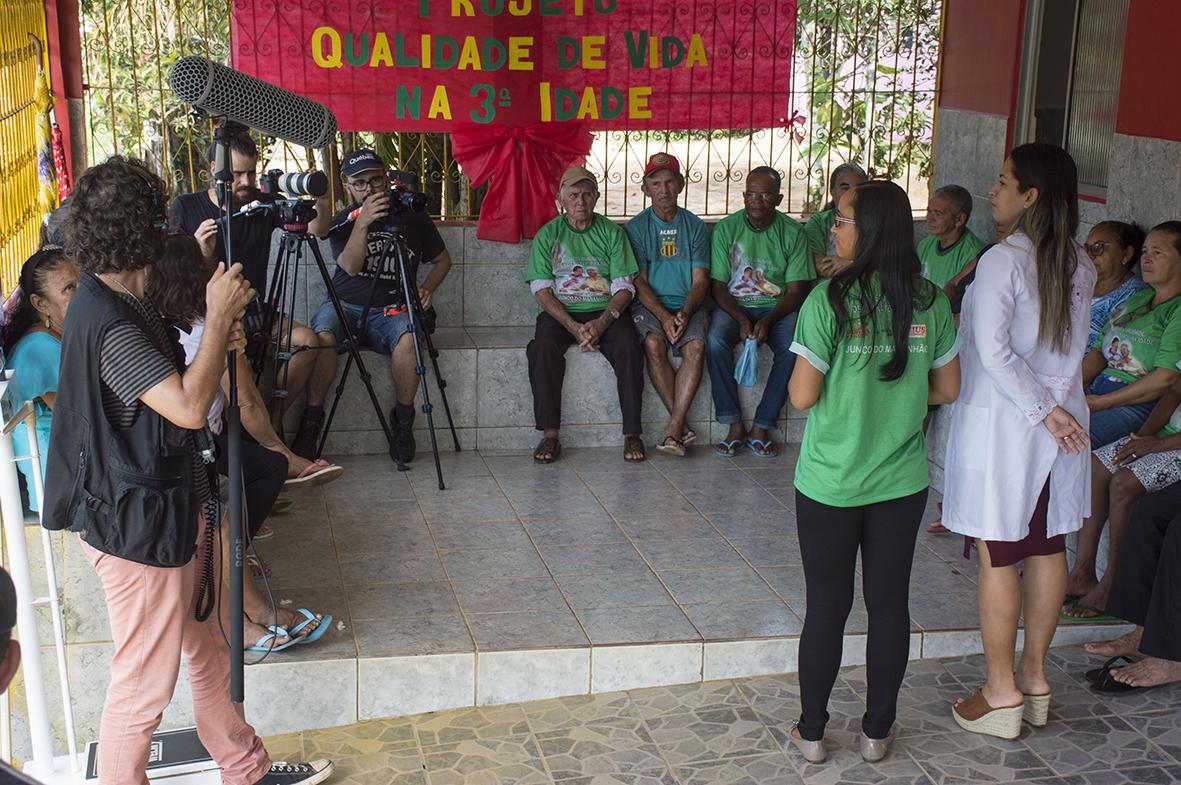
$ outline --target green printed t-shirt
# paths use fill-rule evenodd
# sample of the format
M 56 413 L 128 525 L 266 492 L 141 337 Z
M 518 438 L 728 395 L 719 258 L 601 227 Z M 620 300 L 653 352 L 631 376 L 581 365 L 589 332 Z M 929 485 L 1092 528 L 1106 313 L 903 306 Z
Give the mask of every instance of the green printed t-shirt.
M 752 227 L 746 217 L 746 211 L 742 210 L 718 222 L 712 231 L 711 278 L 726 284 L 727 289 L 741 307 L 748 309 L 773 308 L 783 296 L 786 283 L 815 279 L 815 269 L 802 229 L 795 221 L 777 211 L 771 224 L 761 230 Z
M 646 271 L 648 284 L 666 308 L 675 311 L 681 308 L 692 286 L 692 270 L 710 268 L 708 229 L 699 217 L 682 208 L 678 208 L 671 222 L 665 222 L 649 207 L 626 223 L 625 229 L 631 242 L 640 269 Z
M 810 253 L 824 255 L 835 255 L 835 247 L 832 235 L 832 229 L 835 223 L 836 208 L 832 208 L 814 214 L 809 218 L 804 227 L 804 231 L 807 238 Z
M 917 254 L 922 265 L 922 275 L 941 288 L 962 271 L 967 264 L 978 255 L 984 244 L 968 229 L 964 229 L 959 239 L 947 249 L 940 249 L 938 236 L 931 235 L 920 241 L 917 248 Z
M 1174 369 L 1181 360 L 1181 294 L 1152 307 L 1155 291 L 1150 288 L 1135 293 L 1113 312 L 1092 345 L 1103 352 L 1107 365 L 1102 374 L 1116 381 L 1131 383 L 1158 368 Z
M 947 297 L 938 291 L 930 308 L 914 312 L 909 336 L 909 360 L 901 378 L 887 382 L 879 378 L 880 367 L 888 361 L 893 351 L 888 308 L 879 314 L 872 335 L 867 335 L 861 319 L 854 322 L 845 336 L 835 339 L 837 318 L 828 300 L 829 281 L 822 282 L 809 294 L 798 315 L 792 350 L 825 375 L 818 402 L 809 411 L 795 475 L 795 487 L 811 499 L 830 506 L 853 507 L 899 498 L 918 492 L 929 485 L 923 422 L 927 411 L 929 371 L 955 359 L 960 344 Z M 850 298 L 850 308 L 857 308 L 856 295 Z
M 595 214 L 590 227 L 580 231 L 573 228 L 564 216 L 560 215 L 543 226 L 532 241 L 525 281 L 553 280 L 553 293 L 566 309 L 573 314 L 604 310 L 611 300 L 610 284 L 613 279 L 636 274 L 638 269 L 631 245 L 622 229 L 601 215 Z

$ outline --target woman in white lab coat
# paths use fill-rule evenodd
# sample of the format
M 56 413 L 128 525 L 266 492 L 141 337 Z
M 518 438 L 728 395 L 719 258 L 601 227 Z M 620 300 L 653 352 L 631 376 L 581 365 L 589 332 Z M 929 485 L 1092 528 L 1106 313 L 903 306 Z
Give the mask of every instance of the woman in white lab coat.
M 1074 237 L 1078 224 L 1076 164 L 1064 150 L 1049 144 L 1028 144 L 1013 149 L 989 195 L 995 220 L 1013 231 L 981 258 L 962 310 L 962 388 L 953 411 L 946 459 L 943 522 L 950 530 L 976 538 L 979 563 L 978 587 L 981 628 L 988 671 L 985 686 L 953 708 L 954 719 L 967 730 L 1009 738 L 1018 736 L 1023 718 L 1036 726 L 1045 725 L 1050 697 L 1043 660 L 1055 631 L 1065 592 L 1067 570 L 1063 535 L 1078 529 L 1088 511 L 1089 488 L 1088 413 L 1080 372 L 1089 330 L 1089 308 L 1096 272 Z M 1018 621 L 1025 612 L 1025 644 L 1016 674 L 1013 668 Z M 1018 562 L 1024 562 L 1023 578 L 1018 576 Z

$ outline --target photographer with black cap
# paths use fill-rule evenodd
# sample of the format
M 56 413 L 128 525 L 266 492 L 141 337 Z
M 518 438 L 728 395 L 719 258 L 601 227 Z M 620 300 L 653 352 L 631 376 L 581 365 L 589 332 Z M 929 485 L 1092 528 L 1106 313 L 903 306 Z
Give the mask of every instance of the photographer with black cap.
M 419 264 L 433 265 L 428 278 L 416 289 L 423 308 L 430 309 L 433 294 L 451 269 L 451 259 L 437 228 L 415 200 L 412 185 L 400 177 L 391 184 L 383 160 L 371 150 L 357 150 L 345 157 L 341 171 L 352 204 L 335 215 L 328 236 L 337 264 L 332 283 L 357 339 L 382 354 L 390 354 L 396 401 L 390 418 L 394 433 L 394 447 L 403 463 L 412 461 L 416 449 L 413 434 L 414 403 L 418 382 L 414 347 L 409 331 L 410 323 L 391 237 L 399 234 L 405 241 L 408 274 L 416 280 Z M 312 329 L 318 333 L 321 344 L 340 346 L 346 336 L 330 300 L 325 300 L 311 320 Z M 313 406 L 310 398 L 292 449 L 299 455 L 301 448 L 314 447 L 324 420 L 323 408 Z M 335 363 L 335 353 L 322 351 L 321 362 L 330 359 Z M 382 251 L 389 245 L 391 250 L 382 260 Z
M 267 296 L 267 274 L 274 229 L 281 227 L 279 210 L 260 208 L 232 218 L 234 260 L 225 260 L 224 233 L 221 227 L 222 214 L 216 188 L 210 186 L 209 190 L 175 196 L 171 205 L 171 224 L 196 238 L 206 259 L 211 262 L 232 261 L 242 263 L 244 275 L 259 296 Z M 321 344 L 315 332 L 304 325 L 296 323 L 291 332 L 292 355 L 285 379 L 288 401 L 293 401 L 306 387 L 307 405 L 322 407 L 335 373 L 335 359 L 332 351 L 319 351 Z M 275 197 L 259 192 L 257 171 L 259 152 L 248 132 L 241 131 L 230 136 L 229 143 L 233 181 L 232 207 L 236 214 L 255 202 L 265 204 Z M 312 235 L 323 236 L 330 226 L 331 210 L 330 197 L 327 193 L 316 200 L 316 216 L 307 227 Z M 274 398 L 270 408 L 273 429 L 281 433 L 281 398 Z M 257 324 L 256 328 L 276 330 L 281 322 L 276 319 L 272 325 Z M 214 150 L 211 146 L 209 153 L 211 175 L 214 167 Z M 295 449 L 296 454 L 309 458 L 311 454 Z M 255 341 L 257 336 L 248 334 L 248 339 Z

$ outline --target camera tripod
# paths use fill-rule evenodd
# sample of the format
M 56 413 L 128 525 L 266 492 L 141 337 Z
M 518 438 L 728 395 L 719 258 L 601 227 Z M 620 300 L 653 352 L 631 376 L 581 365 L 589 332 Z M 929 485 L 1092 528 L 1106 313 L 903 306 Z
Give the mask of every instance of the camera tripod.
M 286 383 L 290 360 L 296 353 L 313 349 L 292 346 L 293 313 L 296 301 L 296 288 L 299 265 L 305 258 L 305 250 L 309 250 L 325 284 L 327 293 L 345 336 L 341 347 L 318 347 L 314 350 L 345 351 L 350 355 L 344 372 L 347 377 L 349 367 L 355 362 L 388 445 L 391 456 L 396 458 L 393 436 L 372 383 L 372 378 L 359 354 L 356 335 L 341 305 L 316 239 L 307 233 L 311 204 L 298 200 L 281 200 L 273 207 L 280 210 L 283 230 L 279 249 L 264 305 L 263 323 L 265 336 L 273 350 L 273 396 L 280 399 L 285 409 Z M 326 427 L 313 457 L 319 457 L 323 449 L 327 433 Z M 261 374 L 262 357 L 255 367 L 256 375 Z M 285 319 L 276 328 L 271 327 L 277 317 Z M 338 399 L 345 380 L 343 376 L 337 394 Z M 330 414 L 326 425 L 332 421 Z
M 461 450 L 446 394 L 447 384 L 440 371 L 438 360 L 439 355 L 428 330 L 423 329 L 424 313 L 415 282 L 411 281 L 405 239 L 395 227 L 387 226 L 388 235 L 372 273 L 372 281 L 358 325 L 363 329 L 367 324 L 378 282 L 380 271 L 385 270 L 391 257 L 396 262 L 402 289 L 402 302 L 405 307 L 409 325 L 407 331 L 411 336 L 415 355 L 415 370 L 422 399 L 421 409 L 427 419 L 439 490 L 445 489 L 429 390 L 426 382 L 422 348 L 425 343 L 442 400 L 456 451 Z M 381 418 L 380 410 L 359 357 L 354 348 L 349 354 L 325 422 L 317 454 L 321 451 L 329 433 L 336 410 L 342 396 L 354 359 L 360 369 Z M 410 468 L 400 458 L 390 437 L 390 453 L 400 471 L 406 471 Z M 345 324 L 337 298 L 329 282 L 329 291 L 339 315 Z

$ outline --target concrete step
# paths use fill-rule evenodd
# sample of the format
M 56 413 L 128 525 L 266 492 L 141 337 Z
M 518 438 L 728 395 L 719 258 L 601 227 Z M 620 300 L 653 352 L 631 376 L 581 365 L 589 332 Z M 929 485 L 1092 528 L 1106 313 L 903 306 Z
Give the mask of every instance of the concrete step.
M 460 444 L 466 450 L 532 449 L 540 434 L 535 430 L 525 347 L 533 335 L 533 327 L 441 327 L 434 336 L 440 372 L 446 383 L 447 399 Z M 562 401 L 562 442 L 572 448 L 622 445 L 622 424 L 613 369 L 600 353 L 587 354 L 572 348 L 566 355 L 567 368 Z M 326 455 L 385 453 L 387 445 L 358 370 L 351 370 L 326 445 Z M 690 422 L 702 442 L 719 440 L 729 427 L 715 421 L 709 379 L 706 373 L 690 411 Z M 394 401 L 389 358 L 365 349 L 360 353 L 386 417 Z M 667 411 L 646 378 L 642 409 L 645 440 L 649 445 L 656 443 L 667 421 Z M 442 397 L 433 367 L 427 366 L 428 388 L 440 450 L 453 450 Z M 758 381 L 753 388 L 739 388 L 744 415 L 750 418 L 760 399 L 773 361 L 769 347 L 761 348 Z M 804 415 L 787 405 L 774 438 L 778 441 L 797 442 L 802 438 Z M 416 437 L 420 454 L 429 448 L 429 435 L 420 392 L 417 404 Z M 288 433 L 296 431 L 301 403 L 285 419 Z M 341 356 L 332 395 L 344 371 L 347 356 Z

